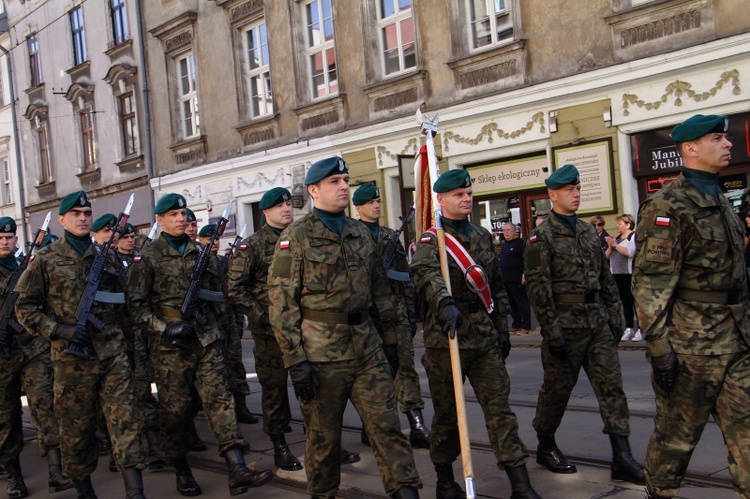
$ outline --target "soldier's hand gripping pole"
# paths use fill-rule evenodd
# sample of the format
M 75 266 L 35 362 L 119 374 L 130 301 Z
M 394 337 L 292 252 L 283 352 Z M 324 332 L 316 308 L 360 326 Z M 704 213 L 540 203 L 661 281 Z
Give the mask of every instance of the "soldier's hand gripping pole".
M 469 433 L 465 402 L 462 370 L 458 342 L 455 327 L 449 333 L 449 343 L 457 417 L 463 472 L 466 489 L 466 498 L 472 499 L 476 497 L 474 482 L 474 476 Z M 444 230 L 441 218 L 442 212 L 437 200 L 437 196 L 432 188 L 439 176 L 439 169 L 435 152 L 434 139 L 439 119 L 437 113 L 434 118 L 417 110 L 416 118 L 421 127 L 421 132 L 425 135 L 430 179 L 430 187 L 433 206 L 435 210 L 435 225 L 437 232 L 438 251 L 440 267 L 446 289 L 452 295 L 451 289 Z

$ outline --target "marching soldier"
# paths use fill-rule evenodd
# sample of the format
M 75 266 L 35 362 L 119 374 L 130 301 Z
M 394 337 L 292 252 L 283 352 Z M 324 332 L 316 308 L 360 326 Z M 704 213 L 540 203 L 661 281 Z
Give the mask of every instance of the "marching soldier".
M 425 405 L 421 397 L 421 387 L 414 363 L 414 351 L 413 338 L 416 333 L 416 319 L 413 314 L 414 306 L 414 289 L 409 279 L 408 268 L 403 247 L 399 241 L 393 266 L 395 276 L 403 276 L 400 281 L 389 276 L 389 282 L 394 298 L 400 320 L 397 327 L 398 335 L 398 349 L 399 367 L 395 379 L 398 395 L 400 409 L 407 417 L 410 427 L 410 442 L 413 448 L 430 449 L 430 431 L 425 425 L 422 411 Z M 395 237 L 396 231 L 379 224 L 381 205 L 380 191 L 374 184 L 369 183 L 359 186 L 351 198 L 362 222 L 369 229 L 381 258 L 384 253 L 389 240 Z
M 632 457 L 628 437 L 630 432 L 627 400 L 623 390 L 617 343 L 622 335 L 622 307 L 613 277 L 593 226 L 580 220 L 576 214 L 580 201 L 580 183 L 578 170 L 572 165 L 564 165 L 545 180 L 552 205 L 552 211 L 546 222 L 532 230 L 525 246 L 525 273 L 529 298 L 540 323 L 543 339 L 541 352 L 544 369 L 544 381 L 540 391 L 533 425 L 538 437 L 537 462 L 554 473 L 576 473 L 576 466 L 568 461 L 556 445 L 555 436 L 582 366 L 589 378 L 598 400 L 601 414 L 613 451 L 611 474 L 612 480 L 623 480 L 642 485 L 645 481 L 642 466 Z
M 187 222 L 186 203 L 184 197 L 178 194 L 167 194 L 160 199 L 153 210 L 163 230 L 161 234 L 140 256 L 139 261 L 134 263 L 128 281 L 129 305 L 133 320 L 155 337 L 154 346 L 150 353 L 159 392 L 161 433 L 164 452 L 171 459 L 176 470 L 177 491 L 182 495 L 191 496 L 202 494 L 201 488 L 193 477 L 187 461 L 188 443 L 185 437 L 189 431 L 190 419 L 191 387 L 195 387 L 199 393 L 211 429 L 215 436 L 219 452 L 225 458 L 229 474 L 230 494 L 235 495 L 264 484 L 273 477 L 271 470 L 255 472 L 247 468 L 241 451 L 234 404 L 225 379 L 225 362 L 220 341 L 223 336 L 218 324 L 218 317 L 224 309 L 221 303 L 206 302 L 200 309 L 206 324 L 184 320 L 181 311 L 182 303 L 187 293 L 192 274 L 200 254 L 194 243 L 185 233 Z M 212 259 L 202 287 L 210 294 L 222 294 L 216 259 Z
M 187 218 L 187 224 L 185 230 L 186 235 L 188 236 L 191 241 L 197 241 L 199 232 L 198 227 L 198 223 L 196 217 L 194 213 L 190 208 L 186 208 Z
M 315 162 L 308 171 L 305 181 L 315 209 L 285 231 L 278 241 L 269 273 L 269 317 L 302 410 L 307 430 L 306 465 L 309 492 L 316 498 L 335 497 L 340 483 L 340 451 L 342 420 L 347 400 L 352 400 L 366 427 L 387 493 L 396 498 L 415 498 L 421 485 L 408 441 L 400 430 L 393 377 L 398 361 L 394 324 L 397 319 L 383 268 L 370 235 L 363 225 L 345 216 L 344 211 L 349 204 L 349 171 L 342 158 L 334 157 Z M 371 318 L 370 310 L 378 312 Z
M 17 287 L 19 294 L 16 309 L 19 321 L 30 332 L 51 341 L 51 358 L 54 374 L 54 410 L 59 422 L 63 468 L 65 474 L 72 479 L 80 498 L 96 498 L 90 475 L 97 466 L 97 450 L 95 434 L 97 408 L 101 407 L 106 419 L 117 464 L 122 473 L 128 498 L 143 498 L 143 486 L 140 469 L 146 460 L 134 411 L 132 371 L 127 358 L 123 331 L 119 324 L 124 310 L 116 302 L 124 302 L 122 282 L 115 272 L 104 271 L 98 290 L 109 292 L 110 300 L 95 301 L 92 312 L 103 324 L 102 331 L 90 326 L 82 327 L 75 324 L 76 310 L 85 286 L 85 278 L 99 248 L 92 243 L 90 232 L 92 217 L 91 204 L 83 190 L 63 197 L 60 204 L 58 220 L 66 232 L 59 241 L 40 250 L 23 275 Z M 91 354 L 86 358 L 67 352 L 71 345 L 88 349 Z M 113 254 L 106 265 L 112 269 L 116 264 Z
M 433 186 L 442 209 L 446 244 L 458 258 L 449 258 L 450 286 L 452 295 L 448 291 L 440 269 L 437 239 L 432 229 L 423 235 L 411 263 L 410 271 L 416 291 L 421 297 L 425 308 L 424 329 L 425 352 L 422 361 L 427 373 L 434 407 L 430 456 L 437 473 L 437 499 L 465 498 L 465 493 L 455 481 L 452 465 L 460 453 L 460 446 L 453 384 L 448 332 L 454 329 L 458 339 L 463 374 L 470 382 L 482 407 L 498 468 L 506 471 L 511 483 L 513 499 L 539 498 L 530 483 L 526 464 L 528 453 L 518 433 L 518 422 L 508 403 L 510 382 L 505 363 L 511 347 L 507 325 L 508 303 L 490 233 L 485 229 L 469 222 L 468 217 L 472 209 L 472 188 L 469 173 L 461 168 L 443 173 Z
M 23 445 L 23 433 L 21 415 L 21 387 L 26 394 L 41 453 L 47 457 L 49 472 L 49 493 L 70 489 L 74 484 L 62 474 L 59 431 L 53 408 L 53 376 L 49 342 L 43 338 L 31 335 L 15 321 L 15 314 L 11 315 L 0 355 L 0 433 L 0 460 L 8 474 L 7 494 L 10 499 L 26 497 L 28 493 L 21 471 L 19 458 Z M 3 216 L 0 220 L 0 286 L 5 288 L 18 263 L 14 254 L 17 241 L 15 220 Z
M 719 173 L 729 165 L 731 144 L 727 138 L 728 121 L 726 117 L 695 115 L 672 129 L 671 136 L 685 165 L 678 178 L 641 204 L 637 229 L 637 251 L 633 274 L 633 289 L 639 321 L 647 344 L 657 408 L 654 430 L 649 443 L 645 465 L 649 498 L 675 497 L 707 420 L 712 416 L 722 431 L 729 456 L 729 473 L 738 496 L 750 497 L 750 367 L 750 305 L 744 260 L 744 228 L 719 186 Z

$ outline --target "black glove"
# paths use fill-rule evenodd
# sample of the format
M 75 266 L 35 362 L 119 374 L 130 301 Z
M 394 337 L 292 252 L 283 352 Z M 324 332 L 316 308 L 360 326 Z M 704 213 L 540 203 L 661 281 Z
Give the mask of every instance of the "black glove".
M 570 349 L 566 342 L 564 337 L 560 336 L 552 339 L 547 342 L 548 349 L 551 355 L 557 359 L 563 362 L 569 361 L 570 357 Z
M 390 345 L 384 345 L 382 347 L 388 362 L 390 365 L 393 372 L 394 378 L 399 368 L 399 361 L 397 345 L 395 343 Z
M 508 332 L 500 332 L 498 338 L 498 345 L 502 356 L 504 360 L 508 357 L 511 350 L 511 344 Z
M 187 337 L 192 336 L 195 332 L 193 326 L 189 323 L 185 321 L 174 324 L 168 324 L 164 332 L 164 336 L 169 337 Z
M 447 297 L 440 300 L 437 316 L 440 323 L 444 329 L 448 329 L 450 338 L 454 340 L 456 332 L 461 326 L 463 322 L 463 318 L 461 313 L 452 297 Z
M 71 325 L 57 324 L 54 329 L 51 336 L 51 340 L 61 339 L 66 340 L 81 347 L 90 348 L 92 345 L 90 337 L 85 327 L 76 325 Z
M 618 324 L 610 323 L 609 327 L 610 327 L 613 336 L 615 341 L 615 344 L 619 344 L 624 333 L 624 330 L 621 324 Z
M 674 390 L 679 370 L 679 366 L 676 354 L 673 350 L 668 354 L 651 358 L 651 363 L 656 384 L 668 394 Z
M 257 326 L 260 327 L 268 327 L 272 324 L 270 324 L 269 316 L 267 312 L 264 312 L 259 319 L 258 322 Z
M 316 388 L 319 382 L 311 363 L 308 361 L 304 361 L 289 368 L 289 372 L 295 394 L 300 401 L 307 402 L 315 398 L 316 394 Z

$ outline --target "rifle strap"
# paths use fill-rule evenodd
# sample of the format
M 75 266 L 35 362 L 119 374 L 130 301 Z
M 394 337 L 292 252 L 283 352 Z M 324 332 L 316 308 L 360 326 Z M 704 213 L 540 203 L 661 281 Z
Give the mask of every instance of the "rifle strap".
M 101 303 L 114 304 L 126 304 L 124 293 L 106 292 L 108 291 L 97 290 L 94 301 Z

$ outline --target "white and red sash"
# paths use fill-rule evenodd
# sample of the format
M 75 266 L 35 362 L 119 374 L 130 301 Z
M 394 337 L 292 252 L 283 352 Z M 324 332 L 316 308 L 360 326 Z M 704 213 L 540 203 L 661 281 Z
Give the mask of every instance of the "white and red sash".
M 487 311 L 488 314 L 494 310 L 494 302 L 492 298 L 490 286 L 486 279 L 486 275 L 482 267 L 476 263 L 470 254 L 458 240 L 449 233 L 445 232 L 446 249 L 448 253 L 464 274 L 467 283 L 472 291 L 476 293 Z M 435 227 L 432 227 L 426 231 L 434 236 L 438 235 Z

